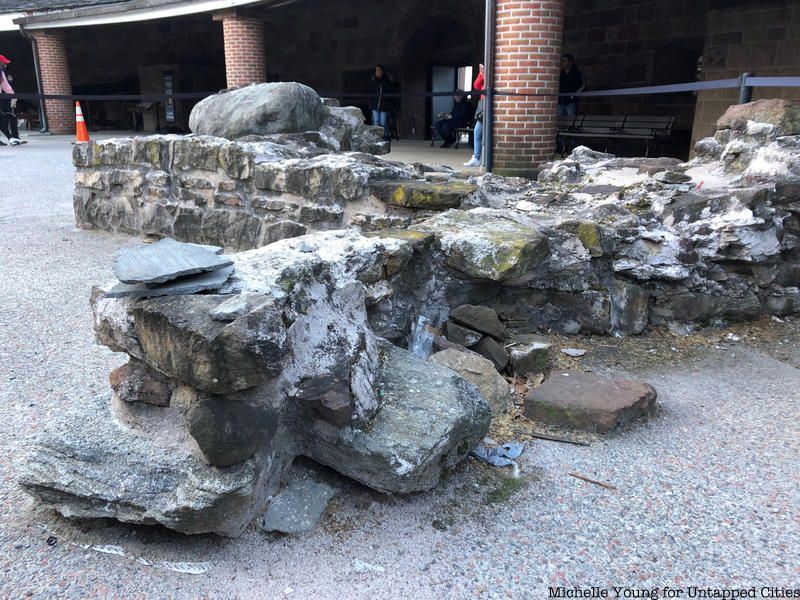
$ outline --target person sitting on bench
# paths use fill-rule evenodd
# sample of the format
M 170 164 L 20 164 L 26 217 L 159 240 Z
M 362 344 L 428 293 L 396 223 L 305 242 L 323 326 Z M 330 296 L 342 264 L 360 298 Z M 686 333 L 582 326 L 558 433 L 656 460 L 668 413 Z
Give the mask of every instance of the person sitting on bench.
M 438 120 L 435 125 L 435 130 L 438 136 L 442 138 L 445 142 L 440 147 L 447 148 L 453 145 L 456 140 L 456 130 L 467 126 L 471 119 L 471 105 L 466 99 L 466 95 L 464 91 L 459 89 L 454 94 L 454 103 L 448 118 Z

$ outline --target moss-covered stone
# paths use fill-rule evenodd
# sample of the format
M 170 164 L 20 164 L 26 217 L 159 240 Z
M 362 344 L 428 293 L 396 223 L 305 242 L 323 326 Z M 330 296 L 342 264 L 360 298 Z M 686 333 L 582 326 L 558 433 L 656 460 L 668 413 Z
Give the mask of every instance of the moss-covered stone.
M 589 222 L 580 222 L 577 227 L 577 235 L 582 244 L 592 257 L 599 257 L 604 255 L 600 230 L 596 224 Z
M 391 228 L 379 231 L 364 232 L 363 235 L 367 237 L 387 237 L 397 239 L 411 243 L 413 247 L 419 247 L 434 239 L 433 233 L 426 232 L 409 229 L 399 229 Z
M 476 209 L 469 211 L 450 211 L 414 226 L 414 230 L 434 233 L 445 255 L 445 261 L 447 265 L 473 278 L 500 281 L 519 278 L 542 263 L 549 255 L 549 248 L 546 237 L 537 230 L 506 217 L 502 212 L 485 209 Z
M 476 186 L 463 181 L 444 181 L 440 182 L 420 181 L 402 181 L 398 182 L 383 182 L 372 185 L 371 190 L 378 198 L 390 205 L 417 210 L 440 210 L 459 207 L 464 199 L 477 190 Z

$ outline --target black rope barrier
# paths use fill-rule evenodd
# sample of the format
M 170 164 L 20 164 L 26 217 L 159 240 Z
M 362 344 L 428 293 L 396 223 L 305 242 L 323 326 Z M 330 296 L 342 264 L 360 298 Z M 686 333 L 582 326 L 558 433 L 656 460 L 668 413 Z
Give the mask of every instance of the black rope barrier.
M 499 97 L 548 97 L 565 96 L 582 98 L 685 93 L 718 89 L 735 89 L 745 87 L 800 87 L 800 77 L 750 77 L 665 85 L 599 90 L 569 93 L 535 92 L 524 92 L 494 88 L 481 90 L 456 90 L 441 92 L 421 92 L 413 91 L 382 94 L 385 98 L 434 97 L 449 97 L 461 93 L 468 95 L 491 95 Z M 151 103 L 169 100 L 197 100 L 218 94 L 218 91 L 163 94 L 39 94 L 30 93 L 2 94 L 0 98 L 37 101 L 46 100 L 93 101 L 125 101 L 145 103 Z M 363 99 L 371 97 L 371 93 L 340 92 L 327 91 L 319 93 L 321 97 Z

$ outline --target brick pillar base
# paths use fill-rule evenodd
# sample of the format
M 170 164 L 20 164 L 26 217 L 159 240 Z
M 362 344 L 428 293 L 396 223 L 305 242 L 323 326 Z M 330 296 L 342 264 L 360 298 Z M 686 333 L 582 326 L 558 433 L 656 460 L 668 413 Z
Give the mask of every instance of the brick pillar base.
M 36 41 L 43 93 L 55 95 L 72 95 L 71 81 L 63 35 L 58 32 L 50 32 L 38 31 L 33 33 Z M 75 113 L 74 102 L 69 100 L 45 100 L 45 110 L 47 118 L 48 130 L 53 133 L 64 134 L 75 133 Z
M 494 89 L 545 95 L 533 97 L 497 96 L 494 105 L 494 172 L 501 175 L 534 176 L 538 173 L 538 165 L 552 158 L 556 143 L 556 119 L 564 7 L 563 0 L 497 0 Z
M 223 27 L 227 88 L 237 87 L 256 83 L 262 83 L 266 81 L 265 39 L 263 22 L 258 19 L 239 16 L 232 14 L 222 14 L 214 18 L 222 21 Z

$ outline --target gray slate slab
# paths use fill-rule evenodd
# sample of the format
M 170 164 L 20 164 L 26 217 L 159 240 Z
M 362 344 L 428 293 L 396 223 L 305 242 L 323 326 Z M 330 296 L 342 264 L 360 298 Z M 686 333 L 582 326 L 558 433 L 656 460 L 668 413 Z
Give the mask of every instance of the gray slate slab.
M 297 534 L 312 530 L 318 522 L 335 492 L 335 489 L 327 485 L 309 480 L 302 480 L 291 483 L 278 494 L 269 505 L 261 524 L 262 529 L 268 532 L 276 531 L 289 534 Z
M 222 254 L 224 252 L 224 248 L 214 245 L 199 244 L 193 243 L 188 243 L 190 245 L 213 252 L 218 255 Z
M 187 295 L 207 291 L 218 290 L 230 277 L 234 271 L 233 265 L 215 271 L 196 274 L 163 284 L 157 287 L 149 287 L 143 284 L 131 285 L 120 283 L 116 285 L 103 296 L 107 298 L 129 297 L 136 298 L 149 298 L 178 295 Z
M 204 248 L 197 245 L 183 243 L 167 238 L 152 244 L 135 248 L 123 248 L 117 252 L 113 266 L 114 275 L 124 284 L 161 284 L 189 275 L 218 270 L 231 265 L 232 261 L 225 257 L 218 256 L 215 249 Z

